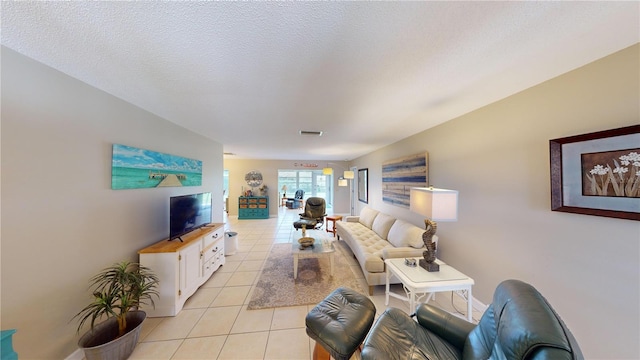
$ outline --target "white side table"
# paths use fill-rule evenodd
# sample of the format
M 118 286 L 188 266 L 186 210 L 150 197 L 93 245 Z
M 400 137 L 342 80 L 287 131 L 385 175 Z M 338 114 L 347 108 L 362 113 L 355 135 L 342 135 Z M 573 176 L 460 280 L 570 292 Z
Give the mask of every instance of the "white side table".
M 472 322 L 472 291 L 471 289 L 474 284 L 474 280 L 450 266 L 438 260 L 435 261 L 440 265 L 440 271 L 436 272 L 429 272 L 419 266 L 413 267 L 406 266 L 404 258 L 385 259 L 386 271 L 386 280 L 385 305 L 388 305 L 390 296 L 403 300 L 409 301 L 409 306 L 412 312 L 415 311 L 416 305 L 424 296 L 428 294 L 425 303 L 431 300 L 435 292 L 452 291 L 461 291 L 466 292 L 467 304 L 467 317 L 468 321 Z M 407 296 L 403 296 L 395 293 L 390 292 L 390 279 L 391 275 L 395 275 L 401 281 Z M 416 258 L 417 263 L 420 258 Z

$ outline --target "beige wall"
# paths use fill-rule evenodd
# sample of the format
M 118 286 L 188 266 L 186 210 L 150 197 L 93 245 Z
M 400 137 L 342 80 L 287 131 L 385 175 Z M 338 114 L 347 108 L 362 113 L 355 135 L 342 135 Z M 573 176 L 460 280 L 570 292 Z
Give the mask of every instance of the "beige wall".
M 549 139 L 632 125 L 640 123 L 639 56 L 640 46 L 632 47 L 432 129 L 428 130 L 355 160 L 353 164 L 369 168 L 370 206 L 422 225 L 422 218 L 402 208 L 381 203 L 381 163 L 387 160 L 424 151 L 429 151 L 430 183 L 437 187 L 459 190 L 459 219 L 456 223 L 439 223 L 440 257 L 475 279 L 474 295 L 486 304 L 490 303 L 493 290 L 501 280 L 517 278 L 531 283 L 541 291 L 568 324 L 588 359 L 639 359 L 640 317 L 640 223 L 636 221 L 554 212 L 550 211 Z
M 88 290 L 88 279 L 102 268 L 122 259 L 137 260 L 137 250 L 168 236 L 168 202 L 171 195 L 209 191 L 222 195 L 222 145 L 180 127 L 3 47 L 2 52 L 1 215 L 1 313 L 3 329 L 17 328 L 13 343 L 21 359 L 62 359 L 77 349 L 76 322 L 71 318 L 91 300 Z M 110 190 L 112 143 L 122 144 L 203 160 L 203 185 L 198 187 L 121 190 Z M 214 221 L 222 222 L 222 206 L 214 207 Z
M 228 158 L 224 160 L 224 169 L 229 171 L 229 216 L 238 216 L 238 198 L 244 190 L 250 189 L 247 185 L 244 178 L 245 174 L 253 170 L 261 171 L 263 178 L 263 184 L 268 184 L 270 201 L 270 216 L 277 216 L 278 208 L 278 198 L 280 194 L 280 190 L 277 186 L 278 182 L 278 170 L 288 170 L 292 169 L 303 170 L 305 169 L 294 164 L 299 163 L 311 163 L 318 164 L 318 168 L 313 170 L 323 169 L 329 161 L 320 160 L 308 161 L 266 160 L 253 160 Z M 332 214 L 349 214 L 349 187 L 338 187 L 337 180 L 347 168 L 347 163 L 341 162 L 340 163 L 327 165 L 334 169 L 334 173 L 332 177 L 334 193 Z M 289 189 L 287 197 L 293 197 L 295 190 Z

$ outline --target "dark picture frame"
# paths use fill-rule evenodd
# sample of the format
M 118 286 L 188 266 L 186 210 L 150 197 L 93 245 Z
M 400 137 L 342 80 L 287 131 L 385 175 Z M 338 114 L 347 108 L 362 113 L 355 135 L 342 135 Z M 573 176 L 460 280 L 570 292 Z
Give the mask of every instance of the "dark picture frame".
M 551 211 L 557 211 L 640 221 L 640 147 L 640 124 L 626 127 L 555 139 L 549 140 L 551 188 Z
M 358 184 L 357 188 L 358 192 L 358 200 L 365 203 L 368 203 L 368 168 L 363 168 L 365 169 L 358 169 Z

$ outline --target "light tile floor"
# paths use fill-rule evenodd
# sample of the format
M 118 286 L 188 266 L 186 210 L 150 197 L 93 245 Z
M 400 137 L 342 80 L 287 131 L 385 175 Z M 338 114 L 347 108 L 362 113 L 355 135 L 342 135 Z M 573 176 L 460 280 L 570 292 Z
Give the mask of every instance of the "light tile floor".
M 216 271 L 208 281 L 187 301 L 182 311 L 176 317 L 147 318 L 144 323 L 139 343 L 130 359 L 311 359 L 315 342 L 310 339 L 305 331 L 304 317 L 315 305 L 299 306 L 258 310 L 247 310 L 246 306 L 251 298 L 250 294 L 259 277 L 259 273 L 272 245 L 291 241 L 293 229 L 292 222 L 298 218 L 299 210 L 279 209 L 279 216 L 262 220 L 239 220 L 235 217 L 225 218 L 225 230 L 238 232 L 239 252 L 226 258 L 226 264 Z M 455 314 L 456 308 L 466 312 L 466 303 L 461 299 L 448 293 L 438 293 L 435 304 Z M 377 286 L 371 298 L 377 309 L 376 317 L 384 311 L 384 286 Z M 396 307 L 409 312 L 408 303 L 391 297 L 389 306 Z M 366 290 L 367 285 L 356 261 L 351 257 L 352 270 L 360 277 Z M 480 319 L 481 314 L 474 312 L 474 320 Z M 401 287 L 395 286 L 396 290 L 402 292 Z

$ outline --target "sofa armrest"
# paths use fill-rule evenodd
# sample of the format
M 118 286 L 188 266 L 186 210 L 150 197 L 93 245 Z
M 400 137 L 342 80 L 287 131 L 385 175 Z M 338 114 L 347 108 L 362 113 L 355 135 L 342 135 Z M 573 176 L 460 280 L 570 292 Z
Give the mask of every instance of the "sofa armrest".
M 359 216 L 346 216 L 345 218 L 344 216 L 344 221 L 349 222 L 358 222 L 359 220 Z
M 423 327 L 434 333 L 461 350 L 463 349 L 466 340 L 469 334 L 476 326 L 476 325 L 465 320 L 459 318 L 439 308 L 426 304 L 421 304 L 416 310 L 416 315 L 418 323 Z
M 418 249 L 411 247 L 398 247 L 392 248 L 391 247 L 382 249 L 382 256 L 383 260 L 393 258 L 405 258 L 418 257 L 422 257 L 422 254 L 425 249 L 422 248 Z

